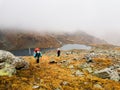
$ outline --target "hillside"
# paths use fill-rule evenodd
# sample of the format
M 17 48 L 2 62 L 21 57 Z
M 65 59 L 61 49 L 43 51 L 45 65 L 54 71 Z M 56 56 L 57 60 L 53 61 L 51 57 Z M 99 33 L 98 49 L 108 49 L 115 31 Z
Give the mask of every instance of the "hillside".
M 106 42 L 97 38 L 87 34 L 87 33 L 78 31 L 80 32 L 70 33 L 56 33 L 52 32 L 48 33 L 50 32 L 43 33 L 33 32 L 35 33 L 31 32 L 24 32 L 20 31 L 18 32 L 15 30 L 10 30 L 6 31 L 0 30 L 0 49 L 11 50 L 21 49 L 30 48 L 28 47 L 33 48 L 38 47 L 42 48 L 59 47 L 64 44 L 70 43 L 85 44 L 105 44 Z
M 31 56 L 27 56 L 23 57 L 24 59 L 30 63 L 30 65 L 28 69 L 22 70 L 17 70 L 16 74 L 10 77 L 6 76 L 2 76 L 0 79 L 1 83 L 0 86 L 0 90 L 120 90 L 120 57 L 119 59 L 120 48 L 116 48 L 116 49 L 111 48 L 110 50 L 100 49 L 95 49 L 87 51 L 88 50 L 76 50 L 66 51 L 62 51 L 61 56 L 59 57 L 56 56 L 56 51 L 52 50 L 45 53 L 40 60 L 40 63 L 38 64 L 36 63 L 35 58 Z M 87 62 L 87 58 L 84 57 L 87 55 L 92 58 L 92 62 Z M 97 74 L 95 73 L 98 72 Z M 92 50 L 92 54 L 91 52 Z
M 100 40 L 100 39 L 90 35 L 85 32 L 81 31 L 76 31 L 78 32 L 70 33 L 63 33 L 57 34 L 59 33 L 53 34 L 53 35 L 56 39 L 62 42 L 63 44 L 70 43 L 84 44 L 106 44 L 107 42 L 103 40 Z
M 39 47 L 44 48 L 53 46 L 55 47 L 59 46 L 59 44 L 55 38 L 51 37 L 51 36 L 46 34 L 44 35 L 36 33 L 31 33 L 33 32 L 28 33 L 24 32 L 19 32 L 13 31 L 15 32 L 10 32 L 2 31 L 1 33 L 0 31 L 1 36 L 0 34 L 0 49 L 14 49 L 12 50 L 19 49 L 29 48 L 30 46 L 30 48 Z

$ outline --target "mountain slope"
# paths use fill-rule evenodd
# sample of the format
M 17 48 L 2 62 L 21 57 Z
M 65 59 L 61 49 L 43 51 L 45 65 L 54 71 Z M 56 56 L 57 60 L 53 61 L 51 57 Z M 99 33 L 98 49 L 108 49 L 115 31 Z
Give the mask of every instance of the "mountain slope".
M 106 44 L 107 42 L 103 40 L 101 40 L 98 38 L 92 36 L 86 33 L 81 31 L 76 31 L 78 32 L 70 33 L 66 33 L 54 34 L 54 37 L 58 39 L 56 40 L 58 40 L 64 44 L 68 43 L 72 43 L 83 44 Z
M 0 49 L 10 50 L 21 49 L 30 48 L 28 47 L 33 48 L 37 47 L 44 48 L 55 47 L 59 47 L 64 44 L 70 43 L 85 44 L 102 44 L 107 42 L 104 41 L 89 35 L 88 34 L 84 32 L 80 32 L 79 30 L 79 32 L 71 33 L 55 33 L 49 32 L 43 33 L 33 32 L 35 33 L 31 32 L 23 32 L 12 31 L 8 30 L 10 31 L 5 30 L 7 31 L 0 30 Z

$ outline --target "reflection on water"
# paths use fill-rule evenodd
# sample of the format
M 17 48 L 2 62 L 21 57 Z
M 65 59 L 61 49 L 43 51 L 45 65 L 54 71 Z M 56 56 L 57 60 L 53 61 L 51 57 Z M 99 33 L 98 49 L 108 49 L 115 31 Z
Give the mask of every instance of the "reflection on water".
M 91 49 L 91 46 L 84 45 L 80 44 L 68 44 L 64 45 L 62 48 L 61 46 L 61 50 L 66 50 L 79 49 L 87 49 L 87 50 Z

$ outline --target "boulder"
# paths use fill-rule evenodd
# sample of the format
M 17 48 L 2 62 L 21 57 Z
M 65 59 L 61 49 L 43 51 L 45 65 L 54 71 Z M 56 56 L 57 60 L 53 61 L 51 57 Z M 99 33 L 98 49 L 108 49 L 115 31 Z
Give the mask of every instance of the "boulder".
M 90 64 L 86 63 L 81 63 L 83 64 L 79 64 L 77 67 L 80 69 L 89 68 L 90 66 Z
M 92 58 L 88 56 L 86 56 L 86 61 L 87 63 L 92 62 L 93 62 Z
M 7 51 L 0 50 L 0 63 L 5 62 L 12 64 L 11 63 L 13 62 L 13 58 L 15 58 L 15 56 L 11 53 Z
M 101 71 L 99 72 L 95 72 L 95 75 L 101 78 L 106 79 L 110 79 L 110 76 L 108 72 L 106 71 Z
M 11 53 L 7 51 L 1 50 L 0 51 L 0 76 L 5 76 L 3 75 L 8 76 L 10 76 L 16 73 L 16 69 L 20 69 L 18 70 L 22 69 L 26 69 L 29 68 L 29 63 L 24 60 L 24 59 L 17 57 L 16 57 Z
M 0 76 L 11 76 L 16 73 L 16 71 L 15 67 L 7 63 L 6 62 L 4 68 L 0 69 Z
M 115 81 L 119 81 L 120 79 L 120 77 L 117 71 L 115 70 L 111 70 L 111 68 L 105 68 L 105 69 L 98 71 L 94 72 L 95 74 L 96 75 L 101 78 L 106 79 L 107 78 Z
M 114 70 L 114 71 L 111 72 L 110 77 L 111 80 L 118 81 L 120 80 L 120 77 L 118 72 Z
M 0 64 L 0 69 L 4 68 L 5 67 L 5 63 L 3 62 L 1 63 Z
M 29 67 L 29 63 L 23 60 L 25 59 L 16 57 L 15 59 L 14 57 L 14 61 L 12 65 L 18 70 L 23 69 L 28 69 Z

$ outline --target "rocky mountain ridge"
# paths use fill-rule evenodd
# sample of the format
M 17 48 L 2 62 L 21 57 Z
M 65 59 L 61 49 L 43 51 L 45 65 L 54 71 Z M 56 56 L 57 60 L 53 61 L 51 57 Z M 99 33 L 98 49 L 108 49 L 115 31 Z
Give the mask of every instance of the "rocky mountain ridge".
M 46 33 L 34 32 L 30 31 L 30 32 L 17 31 L 13 30 L 0 30 L 0 49 L 11 50 L 22 49 L 29 48 L 33 48 L 37 47 L 44 48 L 60 47 L 62 45 L 70 43 L 83 44 L 106 44 L 106 41 L 98 39 L 98 38 L 92 36 L 87 34 L 87 33 L 79 31 L 80 32 L 69 33 L 59 32 L 61 33 L 47 32 Z

